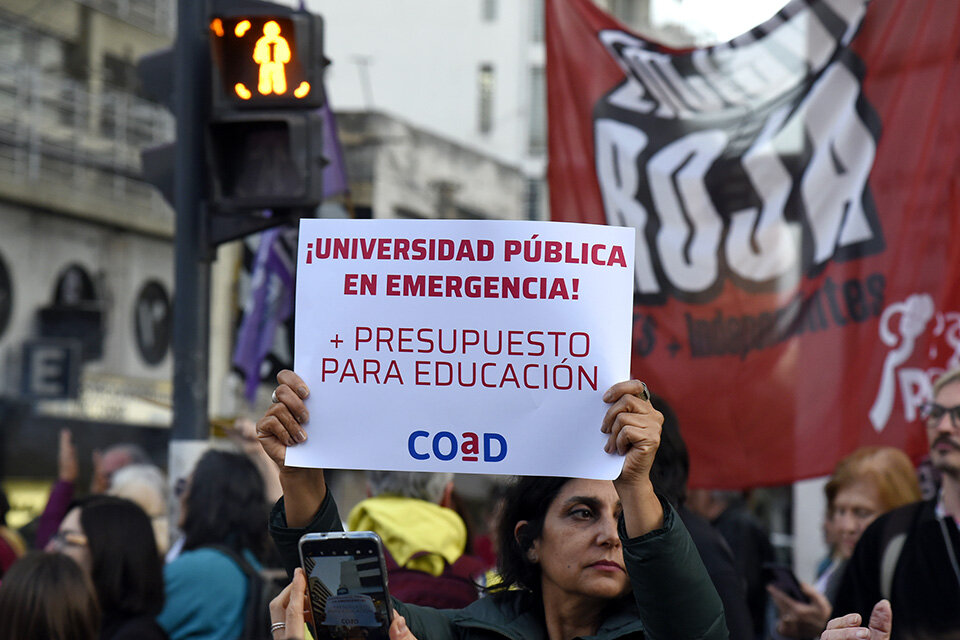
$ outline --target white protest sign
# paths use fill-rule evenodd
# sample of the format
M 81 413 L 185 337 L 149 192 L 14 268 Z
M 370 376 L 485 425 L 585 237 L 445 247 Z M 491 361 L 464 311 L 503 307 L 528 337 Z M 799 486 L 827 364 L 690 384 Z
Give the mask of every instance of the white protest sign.
M 308 441 L 287 450 L 287 465 L 329 468 L 564 476 L 609 479 L 618 476 L 623 458 L 602 451 L 607 437 L 599 431 L 607 407 L 601 396 L 613 383 L 628 379 L 631 349 L 634 243 L 634 230 L 610 226 L 545 222 L 483 221 L 336 220 L 303 219 L 300 226 L 296 300 L 295 369 L 310 387 Z

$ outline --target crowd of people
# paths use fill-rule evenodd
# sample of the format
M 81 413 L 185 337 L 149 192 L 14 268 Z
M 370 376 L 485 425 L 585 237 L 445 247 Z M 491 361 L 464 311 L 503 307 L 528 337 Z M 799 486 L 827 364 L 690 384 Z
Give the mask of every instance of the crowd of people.
M 60 434 L 57 478 L 41 516 L 19 532 L 6 526 L 7 498 L 0 493 L 0 638 L 76 640 L 298 639 L 309 637 L 309 590 L 297 546 L 304 533 L 373 530 L 382 538 L 393 604 L 390 640 L 519 640 L 731 638 L 737 640 L 796 638 L 895 640 L 960 637 L 960 369 L 940 375 L 923 419 L 940 488 L 923 501 L 915 466 L 903 452 L 886 446 L 857 449 L 839 463 L 825 486 L 824 534 L 830 548 L 814 584 L 800 583 L 794 592 L 767 579 L 765 569 L 775 558 L 767 536 L 735 492 L 687 491 L 690 462 L 676 416 L 668 404 L 637 381 L 620 382 L 607 392 L 608 411 L 597 428 L 607 435 L 607 447 L 623 456 L 623 471 L 615 481 L 534 477 L 518 478 L 497 494 L 486 545 L 476 543 L 457 501 L 452 475 L 369 471 L 366 496 L 343 521 L 321 469 L 285 467 L 286 452 L 323 425 L 310 422 L 305 403 L 310 387 L 292 371 L 280 372 L 273 403 L 259 421 L 240 424 L 235 431 L 238 447 L 209 449 L 176 485 L 176 506 L 172 509 L 165 475 L 138 446 L 119 445 L 94 456 L 95 473 L 88 492 L 79 498 L 77 452 L 69 430 Z M 270 566 L 284 569 L 279 581 L 270 581 Z

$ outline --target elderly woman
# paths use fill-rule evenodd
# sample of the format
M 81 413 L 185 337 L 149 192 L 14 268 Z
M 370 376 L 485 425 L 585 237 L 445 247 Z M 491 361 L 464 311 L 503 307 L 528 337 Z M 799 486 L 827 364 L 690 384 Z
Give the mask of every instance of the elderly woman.
M 674 509 L 655 495 L 648 475 L 659 444 L 662 416 L 651 406 L 645 386 L 635 380 L 616 384 L 603 397 L 610 406 L 599 428 L 608 436 L 606 450 L 624 456 L 622 472 L 615 481 L 554 478 L 522 478 L 506 501 L 500 529 L 501 574 L 505 588 L 461 610 L 438 610 L 395 602 L 397 613 L 390 635 L 412 636 L 425 640 L 460 640 L 538 638 L 561 640 L 591 636 L 606 640 L 624 637 L 655 639 L 720 639 L 728 636 L 720 600 L 687 533 Z M 306 383 L 290 370 L 278 374 L 277 401 L 258 423 L 258 436 L 265 451 L 279 465 L 284 497 L 271 514 L 271 531 L 289 570 L 298 565 L 297 540 L 306 532 L 340 530 L 340 517 L 325 484 L 322 470 L 284 467 L 286 448 L 306 439 L 307 412 L 303 400 L 309 393 Z M 287 596 L 291 610 L 297 610 L 303 572 L 298 572 Z M 303 630 L 294 624 L 287 629 L 278 623 L 275 638 L 299 638 Z
M 921 496 L 915 468 L 906 454 L 893 447 L 862 447 L 839 462 L 824 489 L 828 504 L 827 516 L 834 534 L 835 558 L 814 586 L 804 583 L 801 586 L 811 602 L 805 603 L 794 600 L 782 591 L 771 585 L 768 589 L 779 612 L 778 633 L 789 638 L 817 637 L 825 628 L 831 614 L 833 600 L 845 567 L 863 531 L 880 515 L 901 506 L 921 500 Z

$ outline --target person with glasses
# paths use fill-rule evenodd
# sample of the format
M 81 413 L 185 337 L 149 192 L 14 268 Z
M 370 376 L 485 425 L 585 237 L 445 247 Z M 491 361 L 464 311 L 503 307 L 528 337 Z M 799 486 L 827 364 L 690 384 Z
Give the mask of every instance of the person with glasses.
M 863 533 L 849 562 L 834 603 L 834 612 L 856 612 L 867 620 L 875 603 L 885 597 L 890 601 L 895 619 L 891 640 L 911 638 L 960 638 L 960 469 L 960 368 L 942 374 L 934 384 L 933 401 L 924 408 L 923 419 L 930 448 L 930 459 L 942 477 L 941 490 L 933 499 L 910 504 L 877 518 Z
M 155 619 L 164 606 L 163 570 L 150 519 L 141 507 L 129 500 L 112 496 L 96 495 L 74 502 L 70 507 L 58 530 L 45 547 L 48 552 L 63 554 L 75 561 L 92 581 L 102 613 L 100 640 L 167 640 L 167 635 Z

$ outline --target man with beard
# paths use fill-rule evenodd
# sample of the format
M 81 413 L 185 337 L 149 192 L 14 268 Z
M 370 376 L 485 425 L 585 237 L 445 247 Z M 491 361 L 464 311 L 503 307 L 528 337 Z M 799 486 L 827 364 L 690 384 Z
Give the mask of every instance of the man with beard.
M 834 607 L 834 614 L 855 612 L 867 619 L 874 604 L 882 598 L 890 599 L 895 619 L 891 639 L 960 639 L 960 461 L 960 368 L 941 375 L 934 385 L 934 400 L 924 410 L 926 429 L 931 448 L 930 460 L 942 476 L 941 490 L 933 499 L 904 506 L 880 517 L 865 530 L 855 549 L 841 584 Z

